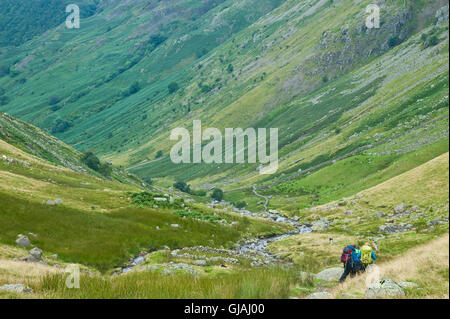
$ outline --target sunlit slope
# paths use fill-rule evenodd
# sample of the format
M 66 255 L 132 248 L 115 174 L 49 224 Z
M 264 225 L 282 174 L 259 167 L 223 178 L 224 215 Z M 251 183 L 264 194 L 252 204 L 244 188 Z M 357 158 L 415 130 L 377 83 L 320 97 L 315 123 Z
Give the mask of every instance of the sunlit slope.
M 406 146 L 405 139 L 410 137 L 409 151 L 434 142 L 448 134 L 444 128 L 448 109 L 448 24 L 440 10 L 446 1 L 394 1 L 381 4 L 381 28 L 368 30 L 365 25 L 367 1 L 239 1 L 218 1 L 118 2 L 84 21 L 80 30 L 68 30 L 61 26 L 3 55 L 6 64 L 12 65 L 19 59 L 21 69 L 14 77 L 3 76 L 0 81 L 10 102 L 0 108 L 53 132 L 80 150 L 90 146 L 114 163 L 129 166 L 140 176 L 161 178 L 169 181 L 181 179 L 201 186 L 206 183 L 231 189 L 263 181 L 256 171 L 257 165 L 173 165 L 167 155 L 173 143 L 169 139 L 170 129 L 180 126 L 191 128 L 193 119 L 201 119 L 205 127 L 278 127 L 280 131 L 280 174 L 265 179 L 270 183 L 284 180 L 284 176 L 315 168 L 367 150 L 388 148 L 397 141 Z M 171 93 L 168 88 L 170 83 L 177 83 L 179 89 Z M 153 161 L 158 151 L 162 151 L 163 159 Z M 419 129 L 433 122 L 434 129 Z M 408 150 L 398 149 L 399 154 Z

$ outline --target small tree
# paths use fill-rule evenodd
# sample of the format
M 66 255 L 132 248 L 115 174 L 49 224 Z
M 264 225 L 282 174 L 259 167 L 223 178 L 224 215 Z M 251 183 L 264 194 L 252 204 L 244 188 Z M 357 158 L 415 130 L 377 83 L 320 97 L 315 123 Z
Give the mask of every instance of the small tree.
M 399 41 L 398 37 L 391 37 L 388 42 L 388 44 L 391 48 L 396 46 L 399 42 Z
M 172 94 L 179 90 L 179 85 L 175 82 L 171 82 L 168 86 L 169 93 Z
M 213 194 L 212 192 L 211 198 L 215 200 L 220 202 L 221 200 L 222 202 L 223 196 L 223 191 L 221 189 L 217 188 L 215 190 L 214 188 Z
M 181 191 L 186 193 L 190 193 L 190 186 L 184 182 L 178 181 L 180 182 L 176 182 L 173 186 L 175 186 L 173 187 Z
M 138 81 L 136 81 L 130 86 L 129 91 L 129 95 L 135 94 L 136 93 L 141 89 L 140 85 Z
M 84 164 L 90 168 L 95 171 L 99 171 L 99 170 L 101 163 L 100 161 L 95 154 L 91 151 L 88 151 L 84 153 L 82 159 L 81 159 Z
M 434 46 L 438 44 L 439 43 L 439 39 L 436 35 L 432 35 L 434 36 L 431 36 L 428 42 L 429 47 L 430 46 Z

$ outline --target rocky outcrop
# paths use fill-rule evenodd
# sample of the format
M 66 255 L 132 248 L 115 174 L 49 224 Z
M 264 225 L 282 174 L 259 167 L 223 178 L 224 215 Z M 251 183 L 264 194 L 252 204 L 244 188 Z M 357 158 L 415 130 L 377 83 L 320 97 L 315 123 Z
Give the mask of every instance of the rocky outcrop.
M 399 285 L 393 280 L 389 278 L 382 278 L 368 287 L 366 290 L 365 295 L 368 298 L 373 298 L 394 297 L 401 297 L 405 295 L 403 288 Z
M 316 278 L 319 279 L 329 281 L 335 281 L 339 280 L 339 279 L 343 273 L 343 268 L 337 267 L 332 268 L 326 269 L 317 274 L 316 273 Z
M 17 244 L 23 248 L 30 247 L 31 245 L 31 243 L 28 237 L 23 235 L 19 235 L 17 240 L 16 241 Z
M 36 247 L 34 248 L 30 251 L 30 256 L 34 258 L 35 260 L 40 261 L 42 258 L 42 250 Z
M 394 209 L 395 214 L 401 214 L 405 212 L 406 212 L 406 211 L 408 207 L 405 203 L 400 203 L 402 204 L 397 205 Z
M 326 230 L 329 228 L 330 224 L 328 220 L 328 218 L 321 218 L 320 220 L 312 222 L 312 224 L 311 229 L 314 231 L 321 231 Z
M 397 225 L 396 225 L 392 223 L 388 223 L 379 227 L 378 231 L 381 232 L 389 234 L 400 233 L 401 233 L 415 229 L 413 228 L 415 227 L 411 224 L 407 223 L 401 223 Z

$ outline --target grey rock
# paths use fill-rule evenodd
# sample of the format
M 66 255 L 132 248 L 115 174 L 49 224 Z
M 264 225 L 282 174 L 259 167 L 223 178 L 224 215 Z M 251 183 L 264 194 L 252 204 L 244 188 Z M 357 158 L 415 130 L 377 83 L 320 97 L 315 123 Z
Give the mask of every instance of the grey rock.
M 419 206 L 415 205 L 411 207 L 410 210 L 412 212 L 416 212 L 420 210 Z
M 339 267 L 335 267 L 333 268 L 329 268 L 322 271 L 316 275 L 316 278 L 319 279 L 329 281 L 335 281 L 339 279 L 343 273 L 343 269 Z
M 313 222 L 311 228 L 314 231 L 320 231 L 327 230 L 329 227 L 329 223 L 326 221 L 321 219 L 321 220 Z
M 403 288 L 396 283 L 396 282 L 389 278 L 382 278 L 371 285 L 366 289 L 365 296 L 368 298 L 391 297 L 397 297 L 405 295 Z
M 46 205 L 53 206 L 57 204 L 55 202 L 51 200 L 47 200 Z
M 39 261 L 40 260 L 42 259 L 42 250 L 36 247 L 34 248 L 30 251 L 30 255 L 35 259 Z
M 406 212 L 408 206 L 404 203 L 400 203 L 402 204 L 397 205 L 394 209 L 395 214 L 401 214 L 405 212 Z
M 206 266 L 207 264 L 206 260 L 196 260 L 194 263 L 195 265 L 200 266 Z
M 193 267 L 184 263 L 175 263 L 171 262 L 167 264 L 163 271 L 164 274 L 169 275 L 173 274 L 176 271 L 184 271 L 194 276 L 197 276 L 198 273 L 197 272 Z
M 27 247 L 29 247 L 31 244 L 29 238 L 25 236 L 21 235 L 19 235 L 19 237 L 16 241 L 17 244 L 24 248 Z
M 141 256 L 140 256 L 136 258 L 135 258 L 132 264 L 135 265 L 139 265 L 145 262 L 145 258 Z
M 58 198 L 54 200 L 54 203 L 57 204 L 63 204 L 63 200 L 59 198 Z
M 171 227 L 175 228 L 179 228 L 179 224 L 171 224 Z
M 414 228 L 413 225 L 404 223 L 402 223 L 398 225 L 390 224 L 386 224 L 379 227 L 379 232 L 387 233 L 389 234 L 400 233 L 408 231 L 413 229 Z
M 31 293 L 34 291 L 29 287 L 25 286 L 22 284 L 6 284 L 2 286 L 0 286 L 0 290 L 3 291 L 5 291 L 17 293 Z

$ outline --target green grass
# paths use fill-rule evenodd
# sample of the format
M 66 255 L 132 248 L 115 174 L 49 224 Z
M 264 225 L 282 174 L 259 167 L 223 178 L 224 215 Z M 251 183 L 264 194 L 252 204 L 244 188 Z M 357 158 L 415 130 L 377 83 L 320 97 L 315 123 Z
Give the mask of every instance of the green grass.
M 57 253 L 63 261 L 80 263 L 95 267 L 103 271 L 125 264 L 129 257 L 137 255 L 141 250 L 156 250 L 167 245 L 172 249 L 200 245 L 206 245 L 216 247 L 228 247 L 240 239 L 242 233 L 235 229 L 219 225 L 197 221 L 189 218 L 185 219 L 168 212 L 145 209 L 121 209 L 110 213 L 84 212 L 61 206 L 52 207 L 15 198 L 0 192 L 0 224 L 1 230 L 0 241 L 9 244 L 13 244 L 19 233 L 26 234 L 30 232 L 37 234 L 37 238 L 33 239 L 33 243 L 45 251 Z M 268 224 L 262 227 L 267 231 L 280 232 L 277 228 Z M 179 228 L 173 228 L 170 224 L 179 224 Z M 243 230 L 248 230 L 248 224 Z
M 67 298 L 71 299 L 86 298 L 102 298 L 159 299 L 257 299 L 284 299 L 289 297 L 291 286 L 302 284 L 299 274 L 298 269 L 273 267 L 269 268 L 255 269 L 227 274 L 221 274 L 195 277 L 185 274 L 164 275 L 156 271 L 132 273 L 116 277 L 91 277 L 83 275 L 80 279 L 80 289 L 66 289 L 65 284 L 65 275 L 53 275 L 44 277 L 41 282 L 33 287 L 40 293 L 52 298 Z
M 293 210 L 310 207 L 312 203 L 317 204 L 322 204 L 349 196 L 363 190 L 379 184 L 391 178 L 401 174 L 422 164 L 448 151 L 449 149 L 448 139 L 443 139 L 438 142 L 428 146 L 423 147 L 419 150 L 401 155 L 389 155 L 383 156 L 359 155 L 351 157 L 317 171 L 307 177 L 290 182 L 284 183 L 269 190 L 264 190 L 260 193 L 267 194 L 287 194 L 295 196 L 295 205 L 291 205 L 283 208 L 289 210 Z

